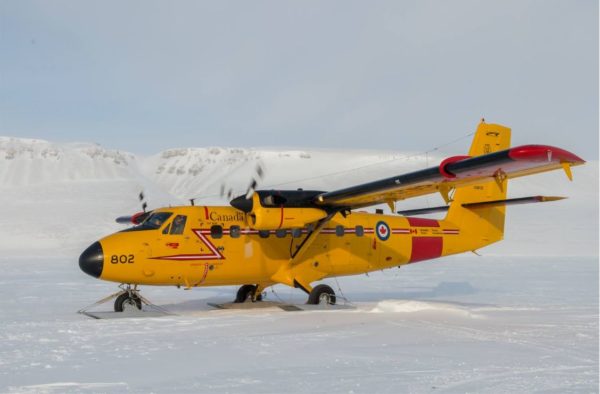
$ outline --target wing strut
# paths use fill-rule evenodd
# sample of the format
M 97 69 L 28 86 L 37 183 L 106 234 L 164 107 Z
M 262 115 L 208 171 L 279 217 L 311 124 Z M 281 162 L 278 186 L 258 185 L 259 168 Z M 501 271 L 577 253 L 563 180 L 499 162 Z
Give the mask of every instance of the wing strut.
M 304 254 L 316 239 L 324 227 L 333 217 L 338 212 L 337 210 L 330 213 L 324 218 L 320 220 L 312 231 L 311 230 L 298 247 L 291 255 L 291 257 L 287 264 L 282 265 L 278 270 L 271 278 L 274 282 L 286 284 L 290 286 L 300 288 L 309 294 L 312 289 L 310 283 L 323 277 L 323 273 L 314 269 L 314 267 L 306 265 L 300 266 L 298 270 L 293 270 L 303 262 Z

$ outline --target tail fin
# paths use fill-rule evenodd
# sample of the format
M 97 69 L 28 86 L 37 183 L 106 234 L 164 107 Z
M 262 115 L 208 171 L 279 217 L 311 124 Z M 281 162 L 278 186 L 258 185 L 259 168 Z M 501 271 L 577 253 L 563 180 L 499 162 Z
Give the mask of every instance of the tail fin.
M 463 207 L 462 204 L 502 200 L 506 199 L 507 189 L 507 180 L 501 181 L 492 181 L 456 189 L 446 217 L 446 220 L 459 227 L 464 234 L 469 234 L 468 240 L 474 244 L 468 246 L 466 250 L 474 250 L 503 239 L 505 216 L 505 206 L 481 206 Z M 510 148 L 511 129 L 503 126 L 494 124 L 487 124 L 482 120 L 477 129 L 468 156 L 479 156 Z

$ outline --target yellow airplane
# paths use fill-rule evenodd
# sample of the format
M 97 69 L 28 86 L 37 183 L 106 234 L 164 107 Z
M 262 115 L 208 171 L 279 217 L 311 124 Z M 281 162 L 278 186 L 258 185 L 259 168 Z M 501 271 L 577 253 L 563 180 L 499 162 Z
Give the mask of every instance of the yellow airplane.
M 580 157 L 559 148 L 541 145 L 529 145 L 510 148 L 510 128 L 481 121 L 475 134 L 468 156 L 449 157 L 438 166 L 331 192 L 300 190 L 254 190 L 254 184 L 247 194 L 234 198 L 229 206 L 185 206 L 162 208 L 128 217 L 135 226 L 105 237 L 94 243 L 81 254 L 78 264 L 84 272 L 99 279 L 121 283 L 121 291 L 115 294 L 114 310 L 120 313 L 128 304 L 141 309 L 142 301 L 138 285 L 150 285 L 186 287 L 240 285 L 235 302 L 261 301 L 263 290 L 275 284 L 285 284 L 308 293 L 308 304 L 336 303 L 334 289 L 324 284 L 312 285 L 325 278 L 360 274 L 479 249 L 503 239 L 506 205 L 557 200 L 561 198 L 540 196 L 506 199 L 507 180 L 561 168 L 572 179 L 571 167 L 586 163 Z M 387 203 L 394 213 L 396 201 L 439 192 L 448 205 L 439 207 L 398 212 L 391 215 L 361 212 L 360 208 Z M 444 220 L 417 218 L 411 215 L 447 210 Z

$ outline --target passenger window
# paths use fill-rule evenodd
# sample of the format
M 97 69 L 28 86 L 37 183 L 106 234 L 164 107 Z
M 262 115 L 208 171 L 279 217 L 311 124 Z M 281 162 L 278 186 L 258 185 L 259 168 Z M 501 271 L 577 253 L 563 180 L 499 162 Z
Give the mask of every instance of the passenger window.
M 164 229 L 162 232 L 164 234 L 168 234 L 170 229 L 171 224 L 168 224 Z
M 234 225 L 230 227 L 230 236 L 233 238 L 239 238 L 241 233 L 241 231 L 240 226 L 236 225 Z
M 176 235 L 183 234 L 185 226 L 187 220 L 187 216 L 183 215 L 177 215 L 173 221 L 171 227 L 170 234 L 172 235 Z
M 221 226 L 219 225 L 213 225 L 210 230 L 211 230 L 211 237 L 215 239 L 219 239 L 222 238 L 223 232 L 223 230 Z
M 364 227 L 361 225 L 357 225 L 355 229 L 356 236 L 361 237 L 364 235 Z
M 275 231 L 277 232 L 275 233 L 277 238 L 284 238 L 286 236 L 287 230 L 283 229 L 279 229 Z
M 335 230 L 338 237 L 340 237 L 344 236 L 345 230 L 344 232 L 344 227 L 342 225 L 338 225 Z
M 268 230 L 259 230 L 259 232 L 258 233 L 260 238 L 268 238 L 270 233 L 270 231 Z
M 291 234 L 293 238 L 297 238 L 301 237 L 302 231 L 300 228 L 294 228 L 291 230 Z

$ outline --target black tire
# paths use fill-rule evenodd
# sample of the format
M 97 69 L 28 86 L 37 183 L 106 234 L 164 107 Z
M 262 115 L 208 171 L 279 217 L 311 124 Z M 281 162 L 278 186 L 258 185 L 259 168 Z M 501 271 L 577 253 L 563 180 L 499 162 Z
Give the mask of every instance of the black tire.
M 253 285 L 244 285 L 239 288 L 239 289 L 236 295 L 235 301 L 233 302 L 238 303 L 243 303 L 247 301 L 249 298 L 252 302 L 252 299 L 257 289 L 257 286 Z M 260 294 L 256 297 L 256 301 L 262 301 L 262 294 Z
M 323 302 L 325 302 L 331 305 L 335 305 L 336 301 L 335 293 L 331 287 L 325 284 L 321 284 L 313 288 L 309 295 L 308 299 L 307 304 L 317 305 Z
M 141 299 L 135 293 L 130 297 L 129 293 L 125 292 L 117 297 L 114 304 L 114 308 L 115 312 L 123 312 L 126 305 L 135 305 L 139 311 L 142 307 Z

